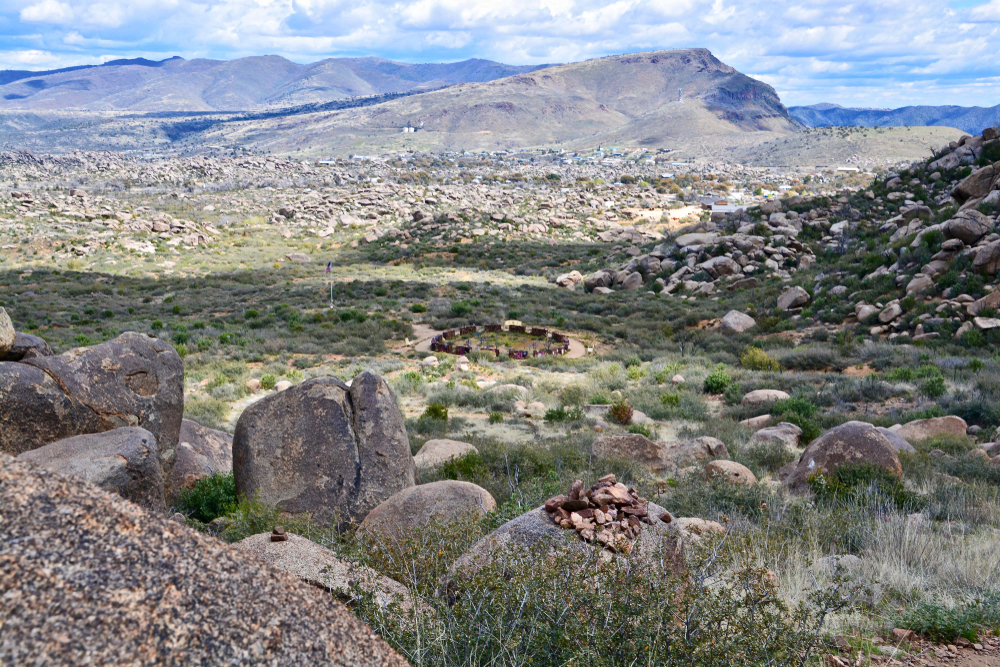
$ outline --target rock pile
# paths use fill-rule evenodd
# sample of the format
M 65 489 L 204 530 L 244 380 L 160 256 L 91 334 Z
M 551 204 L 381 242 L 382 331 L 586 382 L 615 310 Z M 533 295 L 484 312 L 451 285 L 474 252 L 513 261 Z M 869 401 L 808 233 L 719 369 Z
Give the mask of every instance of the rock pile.
M 642 524 L 652 524 L 653 520 L 648 515 L 646 498 L 639 497 L 635 490 L 617 482 L 614 474 L 602 476 L 590 489 L 585 489 L 582 480 L 575 480 L 566 495 L 557 495 L 546 501 L 544 507 L 553 521 L 562 528 L 575 530 L 584 541 L 598 543 L 614 553 L 631 553 L 635 540 L 639 537 Z M 659 519 L 669 524 L 672 519 L 669 513 L 664 513 Z

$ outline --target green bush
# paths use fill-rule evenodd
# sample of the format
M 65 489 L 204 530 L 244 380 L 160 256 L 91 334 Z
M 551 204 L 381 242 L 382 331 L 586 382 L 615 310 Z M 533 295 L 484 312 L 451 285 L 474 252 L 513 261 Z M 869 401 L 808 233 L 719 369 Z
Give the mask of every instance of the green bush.
M 426 305 L 419 303 L 415 303 L 410 308 L 411 312 L 416 313 L 423 313 L 427 311 Z
M 722 394 L 731 385 L 733 381 L 731 377 L 726 371 L 724 365 L 720 364 L 705 378 L 704 385 L 705 392 L 711 394 Z
M 893 473 L 875 464 L 866 462 L 858 464 L 842 465 L 830 474 L 818 473 L 809 476 L 808 483 L 820 502 L 831 503 L 844 503 L 867 493 L 874 492 L 887 499 L 900 511 L 914 511 L 921 508 L 927 502 L 920 495 L 906 489 L 899 478 Z
M 662 404 L 669 407 L 675 407 L 679 406 L 681 397 L 679 393 L 672 393 L 668 392 L 661 395 L 660 399 Z
M 761 371 L 778 372 L 781 370 L 781 366 L 777 360 L 770 356 L 763 350 L 757 347 L 750 346 L 746 348 L 740 356 L 740 365 L 748 370 Z
M 923 602 L 907 610 L 896 625 L 913 631 L 936 643 L 950 643 L 957 637 L 962 637 L 974 642 L 978 639 L 979 631 L 986 629 L 993 629 L 1000 625 L 1000 598 L 994 593 L 989 595 L 983 600 L 979 600 L 949 608 L 935 602 Z
M 273 389 L 276 384 L 276 377 L 272 374 L 264 374 L 260 379 L 261 388 L 265 390 L 269 390 Z
M 618 401 L 610 406 L 607 415 L 609 419 L 622 425 L 627 425 L 631 424 L 634 410 L 626 401 Z
M 626 375 L 629 380 L 636 381 L 641 379 L 647 375 L 647 371 L 640 366 L 628 366 L 626 369 Z
M 504 416 L 503 412 L 497 411 L 491 411 L 488 415 L 488 422 L 491 424 L 501 424 L 504 420 Z
M 448 407 L 439 403 L 432 403 L 427 406 L 422 416 L 422 417 L 433 420 L 448 422 Z
M 640 358 L 636 355 L 631 355 L 625 363 L 626 369 L 634 367 L 640 367 L 642 362 Z
M 627 432 L 631 434 L 637 434 L 642 435 L 650 439 L 654 439 L 654 435 L 652 429 L 648 426 L 644 424 L 634 424 L 628 427 Z
M 944 395 L 947 391 L 944 378 L 939 376 L 927 379 L 922 385 L 920 390 L 923 395 L 932 399 L 936 399 Z
M 223 516 L 233 510 L 237 499 L 233 473 L 216 473 L 198 480 L 192 488 L 183 490 L 180 494 L 177 501 L 177 508 L 186 515 L 203 523 L 208 523 L 218 517 Z

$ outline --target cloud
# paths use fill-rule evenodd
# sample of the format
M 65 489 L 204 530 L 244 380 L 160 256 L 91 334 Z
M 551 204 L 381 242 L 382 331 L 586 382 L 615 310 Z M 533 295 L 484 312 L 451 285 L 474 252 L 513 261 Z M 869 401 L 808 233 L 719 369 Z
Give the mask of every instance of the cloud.
M 65 24 L 71 22 L 74 17 L 73 9 L 69 4 L 52 0 L 44 0 L 27 6 L 21 10 L 19 15 L 21 21 L 29 23 L 38 23 Z
M 1000 62 L 994 56 L 1000 31 L 1000 0 L 989 0 L 973 6 L 957 6 L 950 0 L 865 0 L 607 0 L 257 0 L 8 0 L 0 4 L 0 61 L 41 68 L 93 62 L 115 57 L 200 57 L 223 58 L 276 54 L 304 63 L 332 56 L 378 56 L 413 62 L 455 61 L 477 56 L 514 64 L 565 62 L 621 53 L 677 47 L 706 47 L 731 66 L 774 85 L 787 104 L 827 101 L 865 105 L 917 103 L 1000 104 L 1000 90 L 989 84 L 1000 79 Z

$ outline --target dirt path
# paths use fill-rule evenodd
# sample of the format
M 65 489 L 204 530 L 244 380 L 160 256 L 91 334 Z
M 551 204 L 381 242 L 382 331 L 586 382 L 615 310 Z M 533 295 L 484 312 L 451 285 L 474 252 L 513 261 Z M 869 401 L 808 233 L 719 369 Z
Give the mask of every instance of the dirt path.
M 414 349 L 419 352 L 430 352 L 431 339 L 436 335 L 442 332 L 423 324 L 413 324 L 415 338 L 417 342 Z M 571 359 L 580 358 L 585 356 L 587 352 L 586 346 L 582 342 L 570 337 L 569 342 L 570 347 L 568 353 L 564 356 Z

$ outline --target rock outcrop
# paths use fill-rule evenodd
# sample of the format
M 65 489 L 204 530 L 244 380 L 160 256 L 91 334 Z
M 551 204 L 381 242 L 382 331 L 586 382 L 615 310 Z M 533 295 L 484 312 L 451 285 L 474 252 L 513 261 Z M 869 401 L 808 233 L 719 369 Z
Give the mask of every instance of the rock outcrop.
M 418 471 L 432 470 L 452 459 L 463 456 L 471 452 L 478 452 L 476 447 L 468 443 L 447 439 L 434 439 L 426 441 L 414 457 L 414 461 Z
M 334 519 L 359 521 L 384 500 L 401 490 L 414 485 L 416 472 L 402 416 L 389 387 L 383 378 L 368 370 L 353 379 L 350 388 L 334 376 L 311 379 L 263 399 L 247 408 L 238 420 L 233 441 L 233 468 L 237 491 L 249 497 L 258 495 L 263 502 L 277 506 L 283 513 L 307 514 L 320 524 Z
M 165 511 L 164 484 L 157 444 L 150 431 L 136 427 L 125 427 L 100 433 L 74 436 L 20 454 L 18 458 L 66 475 L 73 475 L 146 508 L 160 512 Z
M 234 548 L 79 480 L 0 454 L 0 522 L 4 527 L 4 539 L 0 541 L 0 590 L 5 592 L 0 663 L 13 665 L 152 664 L 264 664 L 277 666 L 330 665 L 373 667 L 404 667 L 407 663 L 371 630 L 327 594 Z
M 150 432 L 156 440 L 163 470 L 167 473 L 172 467 L 183 414 L 183 362 L 172 347 L 163 341 L 144 334 L 127 332 L 110 341 L 92 347 L 78 348 L 57 356 L 36 356 L 17 362 L 0 362 L 0 452 L 16 455 L 71 436 L 101 432 L 128 426 L 138 426 Z

